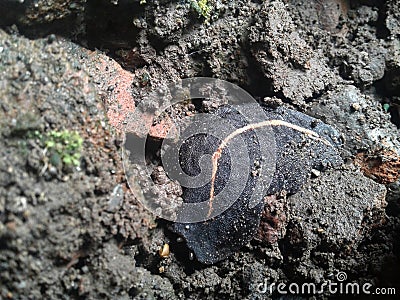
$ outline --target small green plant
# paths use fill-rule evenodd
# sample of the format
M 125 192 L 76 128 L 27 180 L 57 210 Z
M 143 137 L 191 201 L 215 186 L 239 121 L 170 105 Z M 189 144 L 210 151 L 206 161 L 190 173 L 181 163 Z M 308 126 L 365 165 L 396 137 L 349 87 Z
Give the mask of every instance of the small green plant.
M 390 106 L 390 104 L 386 103 L 384 105 L 383 103 L 383 108 L 386 113 L 388 113 Z
M 199 16 L 203 16 L 206 20 L 209 20 L 212 7 L 208 2 L 208 0 L 189 0 L 189 2 L 191 6 L 199 15 Z
M 70 165 L 79 166 L 83 141 L 82 137 L 80 136 L 78 132 L 72 132 L 67 130 L 59 131 L 53 130 L 41 138 L 44 144 L 45 149 L 49 152 L 50 156 L 58 156 L 62 161 L 66 165 Z

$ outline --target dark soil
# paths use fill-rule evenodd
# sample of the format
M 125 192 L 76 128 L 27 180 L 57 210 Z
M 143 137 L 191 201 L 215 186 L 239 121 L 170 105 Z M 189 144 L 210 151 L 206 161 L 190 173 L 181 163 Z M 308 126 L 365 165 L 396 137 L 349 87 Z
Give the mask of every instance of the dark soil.
M 400 293 L 400 179 L 400 1 L 346 0 L 231 1 L 209 0 L 210 13 L 202 15 L 194 0 L 173 1 L 105 0 L 70 1 L 50 0 L 26 1 L 3 0 L 0 6 L 0 299 L 265 299 L 282 297 L 277 293 L 260 293 L 260 283 L 322 283 L 336 280 L 337 273 L 346 272 L 347 282 L 370 283 L 375 287 L 396 288 Z M 260 229 L 254 239 L 226 259 L 211 265 L 201 264 L 187 247 L 184 240 L 172 232 L 170 223 L 155 216 L 145 209 L 129 189 L 124 169 L 142 181 L 140 168 L 129 162 L 123 145 L 124 135 L 120 132 L 129 120 L 129 114 L 150 93 L 180 79 L 195 76 L 220 78 L 236 84 L 248 91 L 264 106 L 289 108 L 312 116 L 335 128 L 343 135 L 345 142 L 340 151 L 344 164 L 323 172 L 313 169 L 308 172 L 308 180 L 299 192 L 293 195 L 283 192 L 265 197 Z M 182 103 L 155 125 L 150 135 L 147 168 L 154 171 L 160 201 L 172 201 L 180 196 L 182 189 L 165 176 L 157 153 L 164 126 L 184 115 L 212 111 L 226 99 Z M 63 132 L 77 133 L 83 143 L 78 150 L 78 163 L 67 163 L 65 146 L 58 153 L 51 145 L 50 137 Z M 326 290 L 314 298 L 346 297 Z M 171 252 L 160 256 L 159 249 L 168 244 Z M 141 137 L 140 130 L 128 122 L 135 137 Z M 149 107 L 156 107 L 158 103 L 144 103 Z

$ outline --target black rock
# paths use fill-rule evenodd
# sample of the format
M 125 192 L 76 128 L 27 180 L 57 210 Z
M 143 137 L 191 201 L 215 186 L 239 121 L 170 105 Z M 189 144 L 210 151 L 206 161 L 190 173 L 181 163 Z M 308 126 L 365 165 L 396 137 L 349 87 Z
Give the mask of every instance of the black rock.
M 299 112 L 280 107 L 276 109 L 263 108 L 265 115 L 265 120 L 256 121 L 280 120 L 269 129 L 275 136 L 275 141 L 261 141 L 266 135 L 256 136 L 261 130 L 269 130 L 261 127 L 255 131 L 250 129 L 240 134 L 247 147 L 247 152 L 239 155 L 247 155 L 251 164 L 250 168 L 243 168 L 248 181 L 240 195 L 229 208 L 222 213 L 206 221 L 187 224 L 175 222 L 172 226 L 172 230 L 184 237 L 189 248 L 193 251 L 200 262 L 207 264 L 212 264 L 228 257 L 250 241 L 256 232 L 259 225 L 261 213 L 263 208 L 263 196 L 274 194 L 285 191 L 289 194 L 297 193 L 309 177 L 312 169 L 324 170 L 329 167 L 341 165 L 342 161 L 337 148 L 342 144 L 342 138 L 336 130 L 320 121 Z M 214 135 L 198 134 L 188 139 L 182 146 L 179 153 L 180 162 L 183 170 L 190 176 L 196 176 L 201 172 L 199 161 L 204 154 L 213 155 L 221 143 Z M 262 143 L 275 145 L 275 159 L 272 179 L 267 187 L 254 203 L 252 197 L 257 185 L 261 183 L 256 171 L 266 163 L 261 147 Z M 232 174 L 231 169 L 232 161 L 231 154 L 237 149 L 230 149 L 228 144 L 221 153 L 214 183 L 215 189 L 214 195 L 218 195 L 227 184 L 230 176 L 243 176 L 243 174 Z M 235 109 L 229 106 L 222 106 L 213 113 L 229 121 L 236 129 L 249 125 L 245 117 Z M 208 201 L 210 197 L 211 182 L 201 187 L 193 188 L 184 188 L 183 199 L 188 203 Z

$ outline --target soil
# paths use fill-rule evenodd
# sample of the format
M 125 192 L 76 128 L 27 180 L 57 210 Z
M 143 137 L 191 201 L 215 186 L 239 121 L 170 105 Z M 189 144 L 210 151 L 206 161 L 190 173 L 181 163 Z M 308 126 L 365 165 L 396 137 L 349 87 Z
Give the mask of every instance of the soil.
M 397 275 L 400 267 L 400 128 L 400 1 L 292 0 L 260 0 L 206 1 L 210 9 L 207 14 L 199 8 L 198 1 L 76 0 L 5 1 L 0 4 L 0 299 L 263 299 L 284 297 L 276 291 L 272 294 L 260 292 L 260 283 L 325 283 L 345 271 L 348 282 L 370 283 L 375 287 L 394 287 L 400 293 L 400 281 Z M 130 161 L 124 146 L 124 130 L 130 131 L 135 138 L 144 138 L 140 125 L 133 118 L 135 110 L 140 105 L 155 109 L 160 104 L 147 99 L 148 94 L 181 79 L 195 76 L 212 77 L 235 83 L 246 90 L 264 106 L 296 110 L 318 119 L 336 129 L 345 138 L 339 154 L 345 163 L 322 172 L 312 168 L 302 189 L 293 195 L 283 192 L 265 197 L 260 227 L 254 239 L 223 260 L 209 265 L 200 263 L 181 237 L 172 232 L 172 223 L 157 217 L 145 209 L 129 187 L 126 173 L 143 182 L 141 169 Z M 211 97 L 208 101 L 190 101 L 175 106 L 158 120 L 145 117 L 143 123 L 151 124 L 147 169 L 152 170 L 160 201 L 173 201 L 182 195 L 182 188 L 167 177 L 160 163 L 157 150 L 172 123 L 186 115 L 213 111 L 227 99 Z M 49 137 L 63 133 L 77 133 L 83 143 L 77 154 L 78 163 L 67 163 L 66 142 L 58 153 Z M 345 298 L 345 294 L 333 294 L 327 290 L 317 295 L 303 294 L 303 298 Z M 385 298 L 395 300 L 396 294 Z

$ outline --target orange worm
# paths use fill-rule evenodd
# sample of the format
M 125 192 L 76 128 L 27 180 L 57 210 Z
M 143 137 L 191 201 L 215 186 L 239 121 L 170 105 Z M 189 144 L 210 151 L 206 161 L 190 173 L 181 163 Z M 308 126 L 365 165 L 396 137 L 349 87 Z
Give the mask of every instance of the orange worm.
M 223 150 L 232 139 L 241 134 L 249 130 L 260 128 L 267 126 L 284 126 L 288 127 L 305 134 L 306 135 L 313 139 L 321 142 L 328 146 L 332 146 L 332 144 L 313 131 L 291 123 L 280 120 L 268 120 L 262 122 L 250 124 L 240 128 L 234 131 L 230 134 L 223 140 L 221 142 L 219 146 L 212 156 L 212 172 L 210 194 L 209 205 L 209 209 L 207 217 L 210 218 L 213 208 L 213 203 L 215 187 L 215 183 L 216 175 L 218 168 L 218 162 L 221 156 Z

